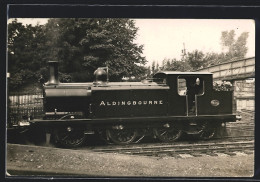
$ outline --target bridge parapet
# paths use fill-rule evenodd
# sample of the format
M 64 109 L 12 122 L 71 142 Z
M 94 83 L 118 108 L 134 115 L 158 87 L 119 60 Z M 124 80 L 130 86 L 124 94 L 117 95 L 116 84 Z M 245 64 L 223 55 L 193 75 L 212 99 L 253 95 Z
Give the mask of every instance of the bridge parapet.
M 254 78 L 255 76 L 255 57 L 251 57 L 249 58 L 241 59 L 223 63 L 205 68 L 197 70 L 199 72 L 209 72 L 213 73 L 213 79 L 216 80 L 230 80 L 228 81 L 236 80 L 240 80 L 250 78 Z

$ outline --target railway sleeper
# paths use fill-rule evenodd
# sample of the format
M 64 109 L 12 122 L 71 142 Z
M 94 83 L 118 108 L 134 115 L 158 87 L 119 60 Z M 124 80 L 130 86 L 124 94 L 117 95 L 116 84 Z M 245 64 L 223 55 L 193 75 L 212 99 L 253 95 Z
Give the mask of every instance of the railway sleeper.
M 224 152 L 224 154 L 231 156 L 235 156 L 237 154 L 233 152 Z

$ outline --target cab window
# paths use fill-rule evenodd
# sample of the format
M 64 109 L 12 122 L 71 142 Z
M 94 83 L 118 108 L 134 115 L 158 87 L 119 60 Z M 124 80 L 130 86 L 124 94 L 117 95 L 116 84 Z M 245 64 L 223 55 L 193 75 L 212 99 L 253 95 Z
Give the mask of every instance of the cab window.
M 186 83 L 186 79 L 182 78 L 178 78 L 178 94 L 184 96 L 182 95 L 186 95 L 187 89 Z
M 181 95 L 186 95 L 190 93 L 196 95 L 203 95 L 204 91 L 204 82 L 202 78 L 198 77 L 190 76 L 186 76 L 188 77 L 179 77 L 178 80 L 178 94 Z

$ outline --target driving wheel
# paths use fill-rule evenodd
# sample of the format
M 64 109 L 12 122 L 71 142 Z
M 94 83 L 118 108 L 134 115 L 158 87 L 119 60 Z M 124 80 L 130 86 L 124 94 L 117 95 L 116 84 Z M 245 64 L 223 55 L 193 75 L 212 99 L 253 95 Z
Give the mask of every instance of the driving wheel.
M 130 129 L 125 128 L 121 129 L 107 129 L 107 132 L 106 132 L 109 139 L 113 142 L 117 144 L 127 144 L 131 143 L 136 139 L 137 135 L 137 131 L 134 129 Z
M 86 139 L 86 135 L 85 135 L 83 130 L 77 130 L 69 127 L 67 128 L 57 130 L 54 132 L 55 142 L 60 145 L 67 148 L 72 148 L 81 146 L 85 141 Z
M 163 141 L 164 142 L 173 142 L 177 140 L 181 137 L 182 133 L 182 130 L 179 129 L 173 126 L 174 125 L 165 124 L 164 126 L 159 128 L 155 128 L 154 131 L 155 136 L 157 136 L 159 140 Z
M 199 134 L 199 138 L 205 140 L 207 140 L 213 138 L 216 132 L 216 126 L 213 125 L 208 123 L 209 122 L 204 122 L 206 123 L 203 123 L 201 132 Z

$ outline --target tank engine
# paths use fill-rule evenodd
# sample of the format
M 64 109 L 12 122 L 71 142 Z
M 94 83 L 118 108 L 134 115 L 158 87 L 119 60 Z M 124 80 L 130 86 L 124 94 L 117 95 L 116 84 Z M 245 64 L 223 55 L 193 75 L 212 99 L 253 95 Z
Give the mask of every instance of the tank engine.
M 93 83 L 60 83 L 58 77 L 58 62 L 49 62 L 50 72 L 50 78 L 48 82 L 44 84 L 44 105 L 45 115 L 43 119 L 38 119 L 30 120 L 30 125 L 43 128 L 54 137 L 56 141 L 66 147 L 75 147 L 81 145 L 85 140 L 87 134 L 98 134 L 104 138 L 118 144 L 127 144 L 133 142 L 142 136 L 151 133 L 163 142 L 172 142 L 180 138 L 183 133 L 194 134 L 203 139 L 208 139 L 213 137 L 217 129 L 227 122 L 236 122 L 236 117 L 232 112 L 232 91 L 213 91 L 213 77 L 211 73 L 179 72 L 165 71 L 157 73 L 153 76 L 152 80 L 145 80 L 141 82 L 108 82 L 107 77 L 107 72 L 103 69 L 99 69 L 95 71 L 95 79 Z

